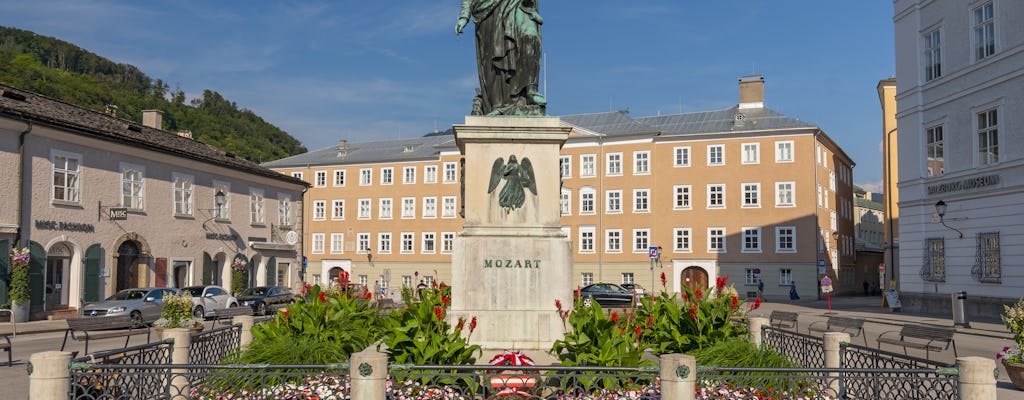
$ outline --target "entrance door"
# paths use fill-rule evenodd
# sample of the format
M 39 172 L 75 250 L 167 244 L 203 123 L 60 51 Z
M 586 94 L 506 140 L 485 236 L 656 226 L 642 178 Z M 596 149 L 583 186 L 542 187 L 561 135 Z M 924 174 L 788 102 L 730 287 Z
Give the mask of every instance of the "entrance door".
M 696 266 L 691 266 L 682 271 L 680 279 L 681 285 L 689 288 L 692 293 L 699 289 L 703 291 L 708 288 L 708 275 L 704 269 Z
M 66 308 L 67 304 L 64 294 L 67 290 L 66 273 L 70 260 L 70 251 L 64 244 L 56 244 L 48 251 L 45 278 L 45 289 L 44 310 L 50 310 Z
M 180 288 L 184 287 L 189 286 L 188 277 L 189 263 L 186 261 L 175 261 L 173 264 L 172 275 L 174 280 L 173 284 L 175 288 Z
M 138 270 L 137 266 L 139 258 L 139 247 L 132 241 L 126 241 L 119 246 L 118 251 L 116 286 L 114 290 L 118 291 L 130 288 L 134 288 L 138 280 Z

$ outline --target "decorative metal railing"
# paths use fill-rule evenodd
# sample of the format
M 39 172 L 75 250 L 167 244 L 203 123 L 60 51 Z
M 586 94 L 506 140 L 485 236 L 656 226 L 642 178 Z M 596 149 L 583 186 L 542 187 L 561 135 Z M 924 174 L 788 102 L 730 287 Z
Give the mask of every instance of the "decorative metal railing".
M 218 365 L 230 353 L 238 349 L 240 344 L 241 325 L 233 325 L 192 334 L 189 356 L 189 363 L 197 365 Z M 200 382 L 204 377 L 207 370 L 199 369 L 192 371 L 190 382 Z
M 770 348 L 806 368 L 824 368 L 824 340 L 820 337 L 813 336 L 765 325 L 762 329 L 762 345 Z
M 946 380 L 950 377 L 955 380 L 955 370 L 917 369 L 885 369 L 807 368 L 794 369 L 788 368 L 744 368 L 698 367 L 698 390 L 697 399 L 827 399 L 900 400 L 956 399 L 956 391 L 905 391 L 900 383 L 924 384 Z M 868 392 L 862 388 L 874 388 Z
M 161 373 L 165 365 L 171 363 L 171 346 L 173 341 L 166 340 L 138 346 L 90 354 L 73 360 L 70 365 L 70 376 L 69 397 L 74 400 L 81 399 L 85 400 L 142 399 L 154 398 L 154 393 L 164 393 L 168 382 L 167 377 Z
M 901 371 L 920 371 L 915 374 L 893 373 L 889 372 L 881 373 L 873 380 L 845 379 L 847 374 L 843 375 L 847 392 L 865 398 L 920 399 L 942 398 L 947 399 L 957 399 L 958 385 L 958 371 L 954 365 L 905 355 L 848 343 L 840 343 L 840 367 L 847 369 L 880 369 Z
M 391 365 L 388 393 L 395 399 L 504 399 L 508 398 L 525 399 L 604 399 L 619 398 L 642 399 L 660 399 L 659 367 L 655 366 L 634 368 L 622 367 L 503 366 L 499 367 L 485 365 L 444 366 L 428 365 Z

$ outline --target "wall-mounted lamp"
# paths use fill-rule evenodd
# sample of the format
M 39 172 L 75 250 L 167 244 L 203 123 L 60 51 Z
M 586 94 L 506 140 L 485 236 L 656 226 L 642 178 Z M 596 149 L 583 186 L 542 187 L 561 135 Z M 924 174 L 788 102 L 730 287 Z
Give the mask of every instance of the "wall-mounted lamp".
M 203 222 L 202 226 L 205 231 L 206 228 L 206 224 L 211 221 L 221 216 L 219 214 L 221 208 L 226 202 L 226 194 L 221 190 L 219 188 L 215 194 L 215 208 L 211 209 L 206 209 L 206 211 L 212 211 L 213 215 L 212 217 Z
M 944 221 L 944 216 L 946 213 L 948 206 L 944 201 L 940 200 L 935 205 L 936 212 L 940 219 L 940 223 L 945 227 L 951 230 L 955 231 L 959 234 L 959 238 L 963 239 L 963 233 L 959 230 L 955 228 L 948 226 Z

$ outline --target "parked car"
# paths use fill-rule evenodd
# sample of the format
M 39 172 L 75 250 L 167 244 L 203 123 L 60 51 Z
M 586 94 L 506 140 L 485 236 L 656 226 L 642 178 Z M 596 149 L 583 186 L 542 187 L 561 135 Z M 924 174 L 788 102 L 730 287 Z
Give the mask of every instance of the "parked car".
M 170 294 L 182 294 L 177 288 L 134 288 L 119 291 L 102 301 L 94 303 L 90 303 L 83 306 L 81 314 L 86 317 L 128 315 L 139 324 L 149 324 L 160 318 L 164 297 Z
M 295 298 L 288 287 L 274 286 L 262 286 L 245 289 L 237 297 L 237 301 L 243 305 L 251 307 L 255 315 L 266 315 L 272 310 L 294 302 Z
M 597 283 L 586 286 L 579 291 L 579 294 L 582 298 L 583 305 L 589 307 L 595 300 L 601 307 L 612 307 L 631 306 L 633 299 L 633 293 L 615 284 L 605 283 Z
M 645 295 L 645 289 L 641 285 L 634 283 L 628 283 L 620 285 L 622 288 L 630 291 L 634 294 L 634 298 L 638 301 Z
M 212 285 L 203 285 L 186 287 L 181 289 L 187 296 L 191 296 L 193 304 L 193 315 L 197 318 L 202 319 L 208 317 L 212 317 L 214 310 L 232 307 L 236 307 L 240 304 L 237 299 L 220 286 Z

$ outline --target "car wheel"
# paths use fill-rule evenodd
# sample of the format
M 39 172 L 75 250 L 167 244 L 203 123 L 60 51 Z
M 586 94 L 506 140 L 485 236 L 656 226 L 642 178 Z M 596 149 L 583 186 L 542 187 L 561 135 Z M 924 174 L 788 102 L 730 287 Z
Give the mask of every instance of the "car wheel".
M 262 316 L 267 315 L 266 312 L 266 307 L 265 303 L 261 303 L 263 302 L 257 304 L 256 313 L 257 315 Z
M 141 312 L 137 311 L 133 311 L 129 314 L 131 319 L 136 325 L 140 326 L 144 326 L 145 324 Z
M 590 307 L 593 303 L 593 298 L 588 296 L 589 297 L 584 297 L 583 301 L 582 303 L 584 307 Z
M 228 306 L 228 308 L 234 308 L 239 306 L 238 303 L 230 303 Z
M 196 306 L 193 310 L 193 316 L 198 319 L 203 319 L 205 315 L 204 312 L 204 308 L 201 306 Z

